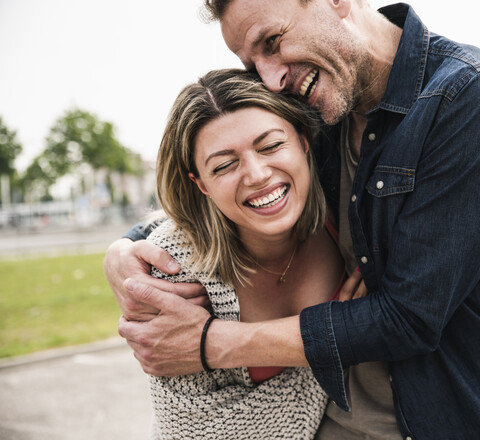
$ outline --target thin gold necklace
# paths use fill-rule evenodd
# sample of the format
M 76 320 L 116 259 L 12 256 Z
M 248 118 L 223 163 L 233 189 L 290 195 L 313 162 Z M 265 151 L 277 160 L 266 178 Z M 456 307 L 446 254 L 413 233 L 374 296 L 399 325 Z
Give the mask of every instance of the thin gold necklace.
M 286 280 L 286 274 L 290 267 L 297 249 L 298 247 L 298 241 L 289 260 L 289 261 L 284 271 L 281 273 L 269 270 L 258 263 L 258 261 L 255 261 L 257 265 L 258 266 L 265 271 L 272 274 L 280 276 L 279 281 L 280 283 L 284 283 Z

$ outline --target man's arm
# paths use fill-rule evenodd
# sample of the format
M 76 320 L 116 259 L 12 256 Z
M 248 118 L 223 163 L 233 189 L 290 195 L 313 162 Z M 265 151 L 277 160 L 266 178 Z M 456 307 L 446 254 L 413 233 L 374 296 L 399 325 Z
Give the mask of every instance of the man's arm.
M 210 315 L 208 311 L 168 292 L 160 292 L 150 285 L 134 280 L 126 281 L 136 301 L 143 304 L 150 304 L 161 312 L 149 322 L 130 322 L 122 317 L 119 323 L 119 332 L 128 342 L 145 372 L 155 375 L 169 376 L 193 373 L 203 370 L 200 359 L 200 340 L 204 324 Z M 244 323 L 218 320 L 214 320 L 209 328 L 206 340 L 206 357 L 208 365 L 212 368 L 232 368 L 242 366 L 308 366 L 300 333 L 299 316 L 258 323 Z
M 390 216 L 390 222 L 378 227 L 388 227 L 388 257 L 377 263 L 382 269 L 377 291 L 370 292 L 368 296 L 352 302 L 323 304 L 303 310 L 300 317 L 303 341 L 307 358 L 317 379 L 330 397 L 342 408 L 348 408 L 343 387 L 342 369 L 362 362 L 379 361 L 399 361 L 428 355 L 436 350 L 445 336 L 446 325 L 452 325 L 452 318 L 465 303 L 472 302 L 474 313 L 478 308 L 478 293 L 473 290 L 479 281 L 480 253 L 480 237 L 478 225 L 480 173 L 480 147 L 479 107 L 473 104 L 480 95 L 480 77 L 476 76 L 452 101 L 444 99 L 432 122 L 428 124 L 429 112 L 422 112 L 426 120 L 416 122 L 429 135 L 421 146 L 410 143 L 421 152 L 415 165 L 415 187 L 401 203 L 397 212 L 387 212 L 387 208 L 394 209 L 393 193 L 387 197 L 371 198 L 372 208 L 364 218 L 364 229 L 372 233 L 374 224 L 368 224 L 368 219 Z M 387 240 L 381 234 L 371 246 L 371 256 L 375 255 Z M 370 179 L 375 183 L 376 177 L 368 175 Z M 362 181 L 361 188 L 368 186 Z
M 207 363 L 213 368 L 232 368 L 246 365 L 251 366 L 309 366 L 304 351 L 300 330 L 299 315 L 265 322 L 251 323 L 232 322 L 216 320 L 212 323 L 211 328 L 208 333 L 206 349 Z

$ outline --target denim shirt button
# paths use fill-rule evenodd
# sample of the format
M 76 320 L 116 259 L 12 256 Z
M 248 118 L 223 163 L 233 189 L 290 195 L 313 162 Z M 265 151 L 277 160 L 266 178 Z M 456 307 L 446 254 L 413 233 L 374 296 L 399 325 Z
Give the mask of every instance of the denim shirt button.
M 362 256 L 364 257 L 361 257 L 361 261 L 363 264 L 367 264 L 368 262 L 368 258 L 366 256 Z
M 357 199 L 357 196 L 356 195 L 352 195 L 351 200 L 352 203 L 355 203 Z
M 376 140 L 376 136 L 375 133 L 370 133 L 368 136 L 369 141 L 373 141 L 372 142 Z
M 382 181 L 377 181 L 376 186 L 377 189 L 381 190 L 384 186 L 384 182 Z
M 412 440 L 412 437 L 408 436 L 404 439 L 407 440 Z

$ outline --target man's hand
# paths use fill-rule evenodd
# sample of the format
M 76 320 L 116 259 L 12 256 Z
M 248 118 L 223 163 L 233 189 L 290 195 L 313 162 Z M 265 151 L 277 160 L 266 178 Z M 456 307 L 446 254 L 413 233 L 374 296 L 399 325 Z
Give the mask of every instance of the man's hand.
M 347 301 L 353 299 L 364 297 L 368 294 L 365 284 L 362 278 L 362 275 L 358 267 L 346 281 L 342 287 L 339 296 L 338 301 Z
M 202 370 L 200 355 L 200 341 L 203 328 L 210 315 L 208 311 L 172 293 L 159 291 L 148 284 L 129 278 L 126 283 L 131 290 L 133 300 L 143 304 L 149 304 L 160 313 L 148 322 L 127 321 L 122 315 L 119 322 L 119 334 L 126 339 L 145 372 L 159 376 L 171 376 L 195 373 Z M 207 335 L 205 349 L 207 363 L 212 368 L 233 368 L 241 366 L 307 366 L 300 328 L 299 315 L 270 321 L 254 323 L 244 323 L 217 319 L 213 321 Z
M 187 374 L 202 371 L 202 365 L 200 359 L 200 341 L 203 327 L 210 314 L 202 307 L 197 306 L 174 294 L 157 290 L 150 285 L 129 278 L 125 283 L 129 286 L 134 301 L 143 304 L 150 304 L 160 313 L 148 322 L 140 322 L 128 321 L 122 316 L 119 321 L 119 334 L 126 339 L 145 372 L 157 376 L 170 376 Z
M 104 268 L 107 279 L 116 297 L 125 319 L 129 320 L 144 321 L 150 320 L 158 314 L 158 310 L 150 304 L 135 299 L 129 286 L 125 281 L 128 278 L 133 278 L 151 286 L 158 292 L 169 292 L 179 295 L 193 303 L 206 307 L 209 303 L 208 297 L 204 288 L 200 284 L 186 283 L 173 283 L 155 278 L 150 275 L 152 265 L 165 273 L 174 274 L 180 270 L 180 266 L 167 252 L 150 242 L 143 240 L 133 242 L 129 239 L 123 238 L 112 243 L 107 251 L 104 263 Z

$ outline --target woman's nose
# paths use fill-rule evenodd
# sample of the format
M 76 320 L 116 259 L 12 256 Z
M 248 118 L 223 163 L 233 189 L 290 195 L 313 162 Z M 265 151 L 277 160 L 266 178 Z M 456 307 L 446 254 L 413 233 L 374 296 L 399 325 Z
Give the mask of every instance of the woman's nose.
M 262 162 L 261 158 L 255 158 L 248 161 L 244 166 L 244 181 L 245 185 L 249 186 L 253 186 L 261 184 L 268 180 L 271 176 L 272 172 L 270 167 L 266 164 Z

